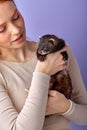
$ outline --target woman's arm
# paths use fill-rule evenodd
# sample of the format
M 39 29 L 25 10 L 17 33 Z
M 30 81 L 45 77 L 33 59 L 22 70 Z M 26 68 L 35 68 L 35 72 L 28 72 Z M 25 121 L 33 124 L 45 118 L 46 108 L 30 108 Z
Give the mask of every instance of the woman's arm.
M 76 59 L 73 54 L 70 48 L 69 48 L 68 52 L 69 54 L 69 58 L 68 67 L 69 73 L 71 77 L 73 89 L 72 96 L 71 101 L 72 99 L 71 103 L 72 101 L 71 106 L 72 106 L 70 110 L 63 115 L 70 120 L 71 120 L 80 125 L 87 125 L 87 92 L 84 84 L 82 78 L 79 68 L 79 66 L 76 60 Z
M 4 83 L 3 85 L 2 80 L 4 80 L 0 74 L 0 129 L 3 130 L 35 130 L 35 129 L 42 130 L 42 128 L 44 120 L 45 110 L 48 94 L 49 81 L 50 77 L 48 75 L 38 72 L 34 72 L 32 81 L 31 86 L 28 97 L 26 100 L 25 104 L 22 109 L 20 113 L 17 112 L 17 111 L 12 103 L 11 99 L 10 99 L 8 94 L 4 87 Z
M 42 130 L 43 125 L 44 121 L 45 111 L 47 102 L 50 76 L 59 70 L 59 71 L 65 68 L 64 63 L 65 65 L 65 60 L 64 62 L 63 58 L 59 52 L 58 53 L 52 54 L 51 53 L 43 63 L 39 62 L 38 61 L 35 70 L 33 74 L 31 85 L 30 87 L 28 96 L 23 107 L 20 112 L 21 113 L 18 113 L 14 106 L 10 97 L 6 89 L 7 85 L 5 78 L 6 75 L 2 76 L 4 75 L 0 74 L 0 129 L 3 130 Z M 1 69 L 2 70 L 4 70 L 3 65 Z M 16 94 L 15 92 L 15 98 L 16 96 L 17 92 Z M 6 69 L 7 69 L 6 65 L 5 68 Z M 6 76 L 9 76 L 9 72 L 8 75 Z M 14 82 L 12 83 L 13 85 L 14 83 Z M 17 81 L 16 82 L 20 82 L 18 81 Z M 12 69 L 11 71 L 13 71 Z M 5 71 L 6 73 L 6 70 Z M 10 76 L 11 78 L 11 75 Z M 14 94 L 14 91 L 13 92 Z M 20 92 L 19 93 L 20 95 Z
M 62 94 L 56 91 L 49 91 L 49 96 L 47 105 L 46 114 L 47 115 L 54 114 L 58 113 L 58 114 L 62 115 L 68 119 L 78 124 L 83 125 L 87 125 L 87 92 L 82 79 L 80 72 L 79 67 L 75 58 L 73 54 L 72 53 L 70 48 L 68 48 L 69 59 L 68 62 L 67 69 L 69 72 L 72 82 L 73 90 L 71 98 L 71 100 L 67 100 L 65 96 Z

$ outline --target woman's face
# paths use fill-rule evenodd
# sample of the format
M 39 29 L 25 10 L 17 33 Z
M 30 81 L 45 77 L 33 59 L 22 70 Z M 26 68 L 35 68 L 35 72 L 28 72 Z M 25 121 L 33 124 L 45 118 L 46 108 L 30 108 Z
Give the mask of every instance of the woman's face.
M 19 48 L 24 45 L 24 43 L 26 39 L 26 35 L 24 21 L 21 15 L 17 9 L 13 2 L 9 1 L 4 2 L 0 3 L 0 48 L 3 49 Z

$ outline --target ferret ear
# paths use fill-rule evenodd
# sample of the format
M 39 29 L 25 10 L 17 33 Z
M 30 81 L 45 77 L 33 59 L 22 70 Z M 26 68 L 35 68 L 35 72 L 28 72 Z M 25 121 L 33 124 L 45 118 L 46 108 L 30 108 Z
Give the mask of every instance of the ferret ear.
M 48 40 L 48 41 L 55 45 L 56 44 L 55 39 L 51 38 Z
M 41 39 L 41 36 L 38 36 L 39 39 Z

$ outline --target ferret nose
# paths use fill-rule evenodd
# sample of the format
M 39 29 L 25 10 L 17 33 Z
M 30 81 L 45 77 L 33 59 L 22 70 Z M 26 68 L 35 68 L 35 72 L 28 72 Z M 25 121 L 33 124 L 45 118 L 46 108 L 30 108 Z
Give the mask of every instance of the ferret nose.
M 42 54 L 43 50 L 38 50 L 38 53 L 41 54 Z

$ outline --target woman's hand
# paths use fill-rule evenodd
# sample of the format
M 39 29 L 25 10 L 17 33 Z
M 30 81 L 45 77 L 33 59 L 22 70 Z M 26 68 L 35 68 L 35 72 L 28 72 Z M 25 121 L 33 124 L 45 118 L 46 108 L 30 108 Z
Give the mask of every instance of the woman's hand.
M 59 92 L 55 90 L 49 90 L 48 95 L 48 99 L 47 104 L 46 111 L 45 115 L 60 114 L 63 114 L 64 113 L 68 110 L 70 106 L 70 102 L 64 95 Z M 25 90 L 28 94 L 29 92 L 29 88 L 25 88 Z
M 49 91 L 48 95 L 49 94 L 48 98 L 46 111 L 46 115 L 59 114 L 65 113 L 69 108 L 70 106 L 70 102 L 64 95 L 59 92 L 55 90 L 49 90 Z
M 64 61 L 63 56 L 62 57 L 61 52 L 66 51 L 67 51 L 68 46 L 65 46 L 67 47 L 63 47 L 65 48 L 60 51 L 53 53 L 52 53 L 48 55 L 47 56 L 46 60 L 42 62 L 40 61 L 38 61 L 36 66 L 35 71 L 37 71 L 48 74 L 48 75 L 52 75 L 59 71 L 64 70 L 66 67 L 66 61 Z

